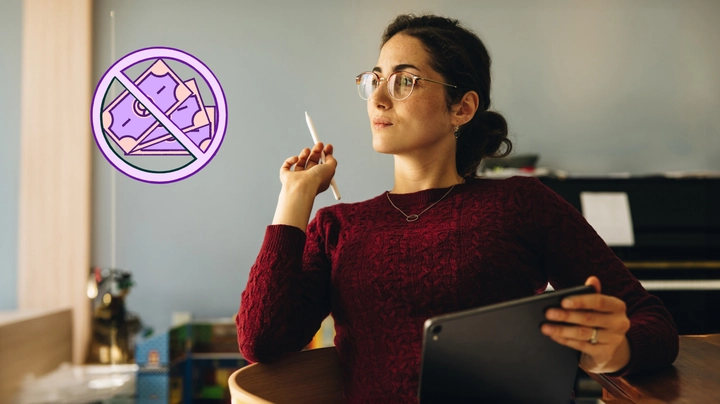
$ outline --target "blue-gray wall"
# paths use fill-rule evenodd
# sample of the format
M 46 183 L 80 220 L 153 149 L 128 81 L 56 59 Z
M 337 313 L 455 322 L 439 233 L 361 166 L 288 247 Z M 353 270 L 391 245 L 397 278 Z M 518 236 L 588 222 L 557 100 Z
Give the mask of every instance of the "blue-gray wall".
M 20 121 L 20 89 L 22 10 L 22 0 L 0 0 L 0 310 L 8 310 L 17 308 L 17 296 L 16 292 L 17 276 L 17 228 L 19 185 Z
M 206 62 L 224 86 L 229 108 L 227 137 L 215 158 L 203 171 L 179 183 L 152 186 L 117 173 L 117 267 L 133 271 L 137 285 L 128 298 L 129 308 L 158 330 L 169 326 L 172 311 L 189 311 L 200 317 L 230 316 L 235 312 L 267 224 L 271 221 L 279 188 L 278 167 L 285 158 L 311 143 L 302 112 L 309 111 L 323 140 L 335 144 L 339 166 L 336 178 L 345 202 L 370 198 L 392 187 L 392 159 L 372 151 L 365 102 L 358 98 L 353 79 L 357 73 L 375 66 L 381 29 L 398 13 L 428 11 L 460 18 L 484 39 L 493 56 L 493 106 L 507 116 L 518 153 L 538 152 L 543 165 L 580 173 L 622 171 L 634 173 L 720 168 L 720 64 L 720 3 L 710 0 L 571 1 L 422 1 L 300 2 L 215 0 L 211 2 L 102 0 L 94 2 L 94 83 L 110 64 L 109 10 L 116 10 L 116 57 L 150 45 L 181 48 Z M 100 152 L 93 150 L 93 265 L 110 266 L 110 167 Z M 328 192 L 317 199 L 316 207 L 336 203 Z

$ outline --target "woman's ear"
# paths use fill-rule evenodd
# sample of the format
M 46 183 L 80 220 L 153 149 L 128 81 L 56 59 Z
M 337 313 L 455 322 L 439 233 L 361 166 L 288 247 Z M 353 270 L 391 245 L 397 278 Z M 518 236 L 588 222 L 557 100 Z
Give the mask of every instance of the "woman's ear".
M 466 124 L 473 118 L 479 106 L 479 95 L 474 91 L 468 91 L 458 103 L 453 106 L 452 110 L 452 114 L 457 123 L 454 125 L 459 126 Z

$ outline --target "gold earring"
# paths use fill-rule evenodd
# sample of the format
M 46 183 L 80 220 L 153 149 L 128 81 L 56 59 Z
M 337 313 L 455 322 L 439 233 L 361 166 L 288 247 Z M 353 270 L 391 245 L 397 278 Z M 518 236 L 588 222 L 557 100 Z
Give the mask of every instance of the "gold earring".
M 454 136 L 457 140 L 459 137 L 459 126 L 456 126 L 455 129 Z

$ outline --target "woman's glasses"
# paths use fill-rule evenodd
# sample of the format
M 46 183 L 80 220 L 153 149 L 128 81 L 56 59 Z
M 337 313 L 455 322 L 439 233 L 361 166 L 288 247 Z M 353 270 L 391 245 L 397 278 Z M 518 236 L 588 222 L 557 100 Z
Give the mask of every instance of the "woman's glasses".
M 387 91 L 392 98 L 399 101 L 408 98 L 411 94 L 418 80 L 422 80 L 443 85 L 450 87 L 457 88 L 457 86 L 417 76 L 408 72 L 402 71 L 393 72 L 388 78 L 380 78 L 376 72 L 363 72 L 356 77 L 356 83 L 358 87 L 358 93 L 363 100 L 368 100 L 379 86 L 382 81 L 387 81 Z

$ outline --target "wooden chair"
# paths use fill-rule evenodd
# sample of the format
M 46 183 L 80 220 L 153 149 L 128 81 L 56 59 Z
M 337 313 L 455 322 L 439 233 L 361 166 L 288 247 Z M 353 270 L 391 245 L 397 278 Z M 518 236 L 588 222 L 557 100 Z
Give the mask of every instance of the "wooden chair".
M 265 404 L 302 403 L 335 404 L 343 402 L 343 388 L 341 376 L 339 359 L 335 347 L 308 350 L 291 354 L 277 363 L 269 364 L 255 363 L 235 371 L 229 378 L 229 386 L 233 404 Z

